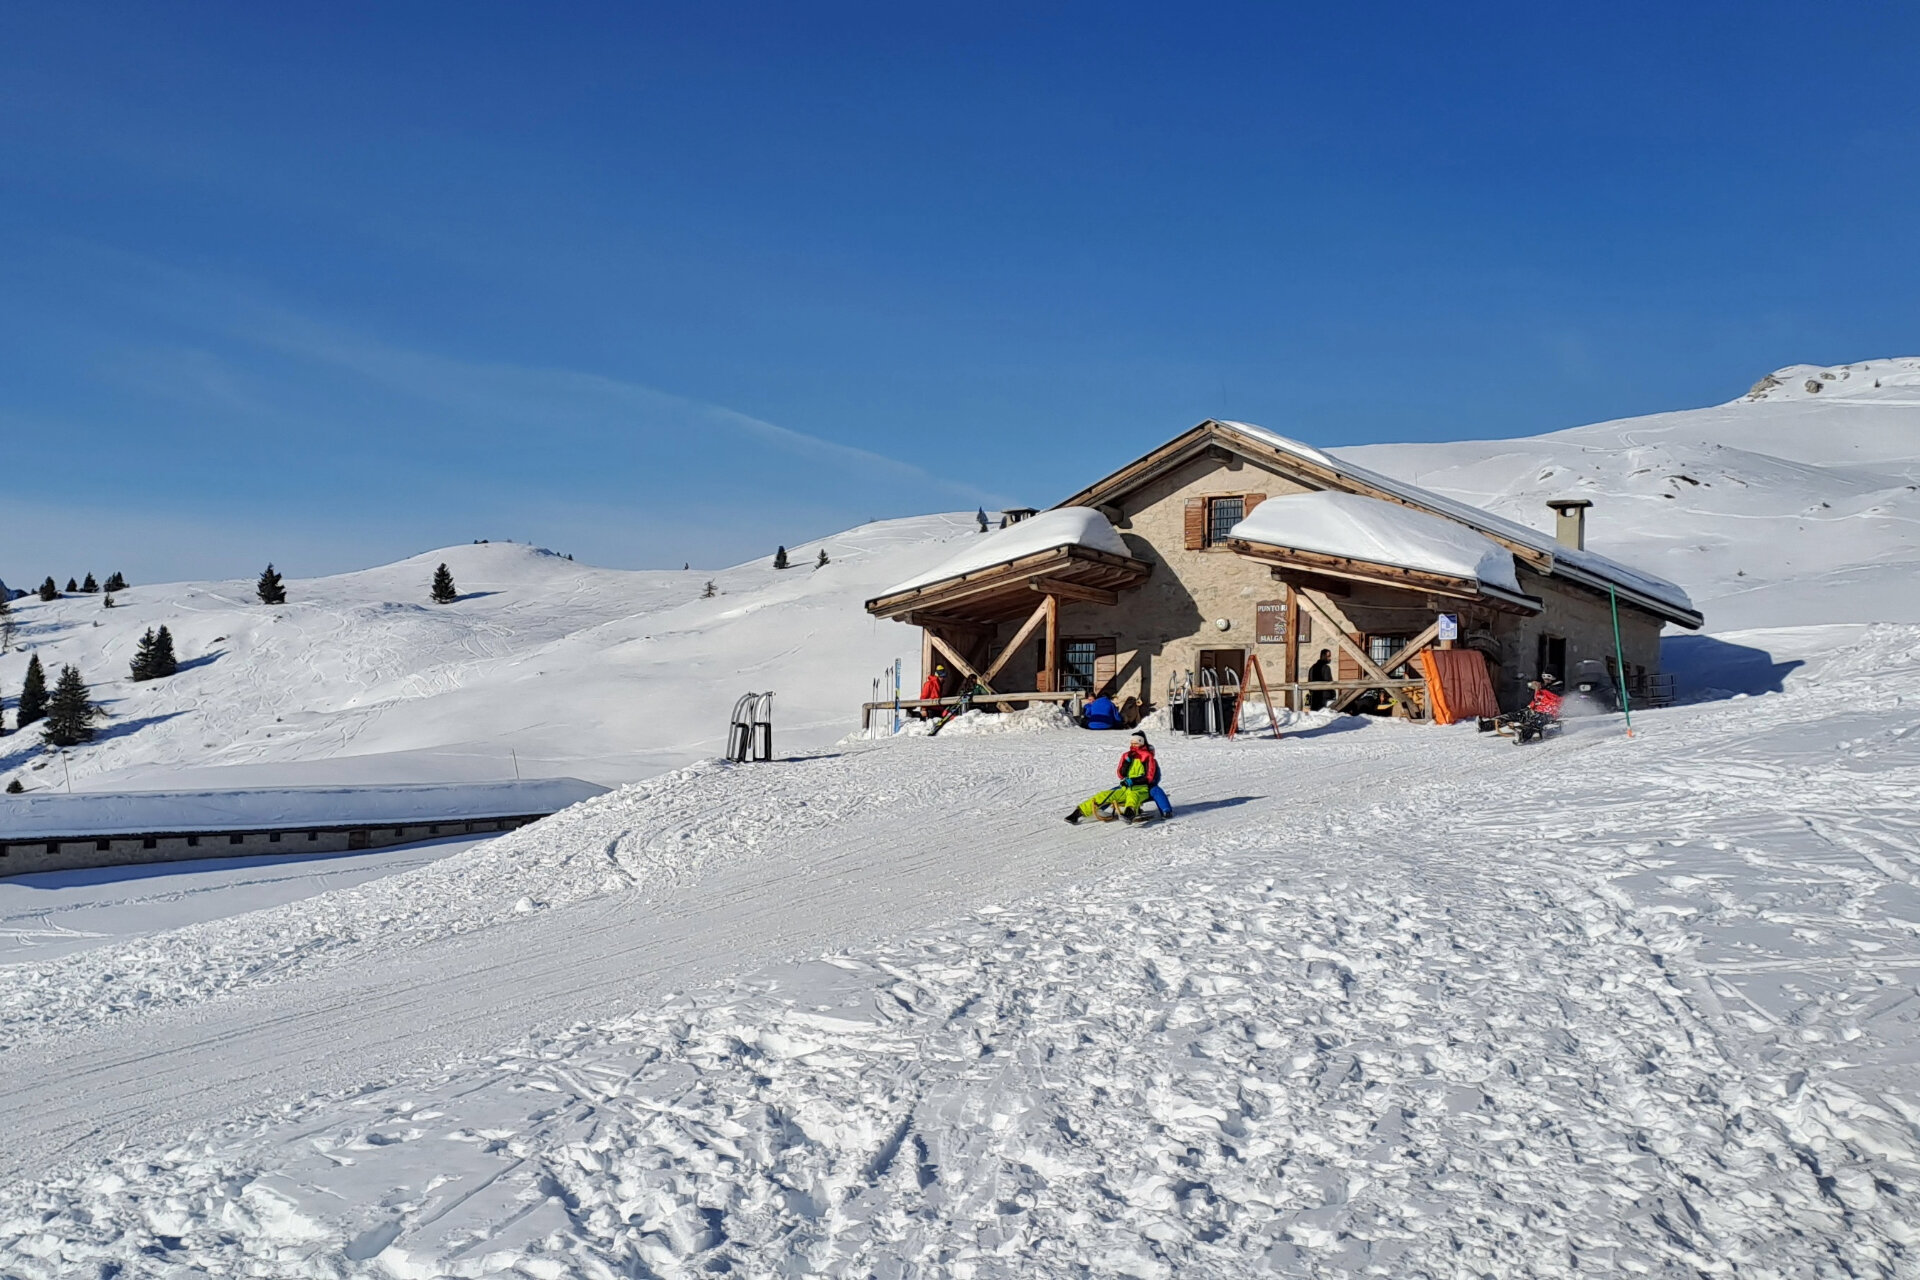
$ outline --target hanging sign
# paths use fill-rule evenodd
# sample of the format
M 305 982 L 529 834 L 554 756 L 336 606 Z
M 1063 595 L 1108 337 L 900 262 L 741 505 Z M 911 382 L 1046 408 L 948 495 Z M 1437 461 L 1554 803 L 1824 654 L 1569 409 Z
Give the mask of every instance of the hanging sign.
M 1458 624 L 1457 615 L 1446 613 L 1437 614 L 1437 640 L 1449 642 L 1458 640 Z
M 1256 643 L 1284 643 L 1286 639 L 1287 615 L 1287 602 L 1283 599 L 1256 602 Z

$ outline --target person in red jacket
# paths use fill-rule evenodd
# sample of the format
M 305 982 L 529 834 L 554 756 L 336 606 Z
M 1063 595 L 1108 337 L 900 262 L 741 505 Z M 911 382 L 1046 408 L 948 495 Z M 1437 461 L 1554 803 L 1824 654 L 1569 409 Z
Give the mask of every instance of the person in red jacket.
M 920 699 L 937 699 L 944 696 L 943 687 L 946 670 L 943 664 L 936 664 L 923 683 L 919 695 Z M 938 718 L 943 708 L 930 706 L 916 709 L 914 714 L 924 719 Z
M 1534 692 L 1528 709 L 1543 716 L 1556 719 L 1560 717 L 1562 709 L 1562 697 L 1553 687 L 1558 683 L 1555 677 L 1550 673 L 1543 673 L 1541 679 L 1530 684 Z
M 1118 785 L 1091 797 L 1066 815 L 1066 822 L 1076 824 L 1084 817 L 1101 817 L 1104 821 L 1103 811 L 1110 808 L 1123 821 L 1130 823 L 1140 820 L 1142 807 L 1150 798 L 1157 805 L 1163 818 L 1171 817 L 1171 806 L 1160 787 L 1161 771 L 1155 754 L 1144 733 L 1137 730 L 1132 733 L 1129 748 L 1122 756 L 1116 769 Z

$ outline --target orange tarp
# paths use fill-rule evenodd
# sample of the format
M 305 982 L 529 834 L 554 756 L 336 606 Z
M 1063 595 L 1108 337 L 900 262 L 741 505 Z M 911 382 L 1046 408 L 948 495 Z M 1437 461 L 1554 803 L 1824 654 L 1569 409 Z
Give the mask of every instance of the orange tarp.
M 1467 719 L 1498 716 L 1500 712 L 1483 655 L 1472 649 L 1439 650 L 1428 648 L 1418 654 L 1430 698 L 1432 718 L 1436 723 L 1448 724 Z

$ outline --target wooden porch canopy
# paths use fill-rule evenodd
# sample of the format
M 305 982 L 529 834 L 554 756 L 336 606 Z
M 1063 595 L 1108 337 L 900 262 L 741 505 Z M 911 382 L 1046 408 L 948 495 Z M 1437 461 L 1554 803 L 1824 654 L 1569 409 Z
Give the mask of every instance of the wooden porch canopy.
M 1298 586 L 1311 587 L 1315 578 L 1333 578 L 1476 602 L 1502 612 L 1531 616 L 1543 612 L 1544 601 L 1476 579 L 1257 542 L 1234 538 L 1226 544 L 1237 554 L 1272 566 L 1275 577 L 1291 581 Z
M 1141 585 L 1152 571 L 1148 562 L 1091 547 L 1071 544 L 1043 550 L 997 565 L 972 570 L 867 601 L 868 613 L 923 627 L 928 642 L 964 675 L 991 693 L 1001 693 L 992 684 L 1017 650 L 1043 626 L 1045 646 L 1036 692 L 1051 692 L 1058 665 L 1058 606 L 1063 599 L 1109 606 L 1118 604 L 1119 592 Z M 1024 623 L 995 656 L 986 653 L 993 630 L 1003 623 L 1022 619 Z

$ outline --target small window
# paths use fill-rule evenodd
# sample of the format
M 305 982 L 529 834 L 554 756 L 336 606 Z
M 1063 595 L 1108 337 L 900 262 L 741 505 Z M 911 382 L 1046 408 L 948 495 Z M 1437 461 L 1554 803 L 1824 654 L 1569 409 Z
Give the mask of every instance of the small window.
M 436 835 L 440 834 L 440 828 L 439 824 L 429 825 L 429 834 Z
M 95 841 L 95 848 L 97 852 L 109 852 L 111 848 L 111 840 L 101 839 Z
M 229 841 L 230 845 L 239 845 L 243 843 L 245 837 L 240 834 L 234 834 L 229 836 Z
M 1405 635 L 1368 635 L 1368 657 L 1377 665 L 1382 666 L 1405 646 L 1408 640 Z M 1399 668 L 1386 672 L 1390 677 L 1396 679 L 1408 678 L 1406 665 L 1402 664 Z
M 46 846 L 45 852 L 49 854 L 58 854 L 60 847 L 58 842 L 49 842 Z M 152 849 L 153 843 L 150 839 L 145 846 Z
M 404 832 L 402 828 L 397 827 L 393 829 L 393 836 L 396 838 L 400 838 L 404 836 Z
M 1094 686 L 1097 645 L 1093 640 L 1068 640 L 1061 647 L 1060 692 L 1070 692 L 1092 693 Z
M 199 847 L 201 838 L 197 835 L 189 835 L 187 838 L 187 845 L 190 847 Z
M 157 838 L 149 836 L 144 838 L 142 844 L 143 849 L 150 850 L 157 848 Z
M 281 842 L 282 836 L 281 832 L 273 832 L 269 834 L 269 843 L 276 843 Z
M 307 838 L 308 842 L 317 842 L 319 834 L 317 831 L 309 831 L 307 834 Z
M 1231 529 L 1244 518 L 1244 498 L 1239 495 L 1212 498 L 1208 500 L 1208 529 L 1207 542 L 1209 546 L 1224 544 L 1228 539 Z

